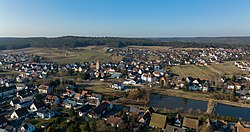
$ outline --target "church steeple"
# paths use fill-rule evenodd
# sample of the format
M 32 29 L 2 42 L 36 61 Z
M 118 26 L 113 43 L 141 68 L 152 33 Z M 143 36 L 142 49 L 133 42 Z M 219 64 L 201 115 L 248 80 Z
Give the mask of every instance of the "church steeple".
M 98 59 L 96 62 L 96 70 L 99 70 L 100 68 L 100 61 Z

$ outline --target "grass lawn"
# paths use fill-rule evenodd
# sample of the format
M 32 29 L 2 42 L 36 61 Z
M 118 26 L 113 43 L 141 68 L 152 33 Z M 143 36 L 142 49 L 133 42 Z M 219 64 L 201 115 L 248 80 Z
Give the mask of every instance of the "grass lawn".
M 230 76 L 240 74 L 248 74 L 248 72 L 244 71 L 243 71 L 239 68 L 235 66 L 234 67 L 234 62 L 236 61 L 226 61 L 226 62 L 218 64 L 211 64 L 210 66 L 214 69 L 222 73 L 223 74 Z
M 107 125 L 104 121 L 105 120 L 97 120 L 96 122 L 97 130 L 95 131 L 99 132 L 103 132 L 106 131 L 111 132 L 115 132 L 115 128 Z M 91 125 L 91 122 L 90 123 Z
M 56 116 L 55 118 L 51 118 L 50 120 L 45 120 L 38 118 L 31 119 L 26 122 L 28 122 L 37 127 L 37 128 L 41 128 L 39 127 L 43 124 L 48 124 L 54 122 L 56 120 Z
M 100 46 L 92 46 L 83 48 L 68 49 L 48 48 L 30 48 L 18 49 L 14 51 L 7 50 L 2 52 L 9 52 L 13 53 L 14 52 L 18 53 L 25 52 L 25 53 L 38 55 L 46 58 L 47 60 L 58 63 L 59 64 L 72 63 L 79 62 L 83 62 L 87 61 L 90 62 L 94 61 L 94 62 L 98 59 L 102 62 L 114 62 L 119 61 L 123 58 L 121 57 L 115 56 L 109 53 L 105 53 L 104 47 Z
M 18 75 L 18 72 L 12 71 L 0 71 L 0 76 L 3 77 L 12 78 L 13 75 Z
M 19 74 L 17 72 L 13 71 L 0 71 L 0 75 L 8 75 Z
M 87 90 L 88 90 L 99 93 L 106 95 L 111 95 L 116 96 L 121 95 L 124 93 L 118 90 L 115 90 L 111 89 L 111 87 L 107 84 L 103 84 L 103 83 L 101 84 L 92 84 L 84 88 Z
M 194 77 L 207 78 L 211 76 L 213 76 L 216 74 L 209 69 L 210 68 L 200 66 L 192 65 L 180 65 L 182 66 L 178 65 L 180 66 L 173 66 L 170 70 L 174 73 L 180 76 L 181 77 L 186 77 L 190 76 Z
M 218 64 L 212 63 L 211 65 L 205 66 L 189 65 L 173 66 L 170 70 L 174 73 L 180 76 L 181 77 L 188 77 L 188 76 L 204 78 L 210 78 L 216 76 L 225 75 L 229 77 L 231 77 L 234 75 L 245 74 L 249 74 L 249 72 L 243 71 L 235 66 L 234 65 L 234 61 L 226 61 L 223 63 Z
M 166 50 L 173 47 L 165 46 L 128 46 L 128 48 L 137 49 L 151 50 Z

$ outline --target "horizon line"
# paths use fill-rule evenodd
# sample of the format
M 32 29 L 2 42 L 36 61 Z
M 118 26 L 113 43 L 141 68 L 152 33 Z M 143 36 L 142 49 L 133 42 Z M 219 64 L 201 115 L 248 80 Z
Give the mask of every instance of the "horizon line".
M 98 38 L 226 38 L 243 37 L 250 37 L 250 35 L 227 35 L 211 36 L 207 35 L 209 36 L 93 36 L 95 35 L 91 36 L 75 35 L 64 35 L 48 36 L 42 36 L 38 35 L 40 36 L 0 36 L 0 38 L 52 38 L 69 37 L 81 37 Z

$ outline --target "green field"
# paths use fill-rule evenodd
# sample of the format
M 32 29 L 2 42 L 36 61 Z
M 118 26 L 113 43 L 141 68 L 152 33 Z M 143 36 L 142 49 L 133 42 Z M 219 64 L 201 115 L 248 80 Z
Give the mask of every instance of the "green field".
M 215 72 L 216 72 L 221 75 L 221 74 L 230 76 L 234 75 L 245 74 L 249 74 L 249 72 L 243 71 L 239 68 L 235 66 L 234 67 L 234 62 L 236 61 L 226 61 L 226 62 L 218 64 L 213 64 L 209 65 L 212 67 L 210 69 L 214 71 Z
M 225 75 L 229 77 L 231 77 L 234 75 L 249 74 L 249 72 L 243 71 L 235 66 L 234 65 L 234 61 L 225 61 L 224 63 L 216 64 L 214 63 L 210 65 L 206 66 L 189 65 L 173 66 L 171 69 L 172 72 L 180 76 L 181 77 L 188 77 L 188 76 L 204 78 L 210 78 L 216 76 L 220 76 Z
M 24 52 L 30 54 L 38 55 L 41 56 L 50 61 L 55 62 L 59 64 L 71 63 L 80 62 L 94 62 L 98 59 L 102 62 L 116 62 L 121 60 L 123 58 L 115 56 L 110 53 L 105 53 L 104 47 L 100 46 L 87 46 L 89 47 L 80 48 L 68 49 L 48 48 L 29 48 L 19 49 L 14 51 L 12 50 L 7 50 L 3 52 L 9 52 L 13 53 L 14 52 L 19 53 Z
M 173 66 L 171 69 L 172 72 L 180 76 L 181 77 L 186 77 L 190 76 L 195 77 L 206 78 L 216 75 L 216 74 L 209 69 L 210 68 L 200 66 L 192 65 L 180 65 L 182 66 L 178 65 L 180 66 Z

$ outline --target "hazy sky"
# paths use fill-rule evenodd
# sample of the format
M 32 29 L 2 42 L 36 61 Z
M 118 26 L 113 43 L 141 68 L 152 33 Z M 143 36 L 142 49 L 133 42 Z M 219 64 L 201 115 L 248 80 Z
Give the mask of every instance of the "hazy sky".
M 69 35 L 92 36 L 115 36 L 138 37 L 154 37 L 159 36 L 163 37 L 182 36 L 229 36 L 250 35 L 250 0 L 0 0 L 0 37 L 13 36 L 60 36 Z

